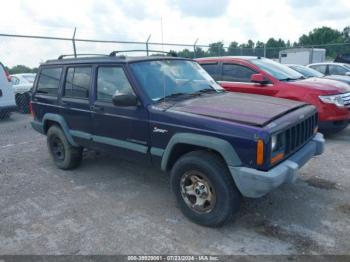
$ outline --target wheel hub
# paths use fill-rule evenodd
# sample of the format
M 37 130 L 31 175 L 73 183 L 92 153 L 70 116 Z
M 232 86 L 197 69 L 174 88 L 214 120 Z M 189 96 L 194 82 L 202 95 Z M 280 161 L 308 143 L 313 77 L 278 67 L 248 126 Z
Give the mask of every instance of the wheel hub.
M 207 213 L 211 211 L 215 205 L 216 201 L 216 195 L 214 190 L 209 180 L 202 172 L 196 171 L 187 171 L 183 176 L 180 182 L 181 192 L 183 198 L 185 202 L 190 208 L 199 213 Z

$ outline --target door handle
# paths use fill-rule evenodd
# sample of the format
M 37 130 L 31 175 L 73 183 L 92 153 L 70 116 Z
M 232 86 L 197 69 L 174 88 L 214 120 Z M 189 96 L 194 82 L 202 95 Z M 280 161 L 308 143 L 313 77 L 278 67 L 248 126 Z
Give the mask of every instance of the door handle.
M 104 107 L 96 105 L 94 105 L 90 107 L 91 110 L 96 112 L 100 112 L 104 111 Z

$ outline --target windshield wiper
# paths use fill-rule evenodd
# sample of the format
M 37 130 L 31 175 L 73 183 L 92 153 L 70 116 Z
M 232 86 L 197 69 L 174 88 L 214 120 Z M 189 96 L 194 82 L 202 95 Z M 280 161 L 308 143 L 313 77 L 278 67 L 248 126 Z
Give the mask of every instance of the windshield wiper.
M 193 96 L 194 94 L 179 92 L 177 93 L 173 93 L 164 97 L 161 98 L 156 101 L 160 101 L 164 99 L 175 98 L 183 96 Z
M 279 79 L 279 81 L 286 81 L 286 82 L 290 81 L 294 81 L 299 79 L 301 78 L 291 78 L 287 77 L 289 78 Z

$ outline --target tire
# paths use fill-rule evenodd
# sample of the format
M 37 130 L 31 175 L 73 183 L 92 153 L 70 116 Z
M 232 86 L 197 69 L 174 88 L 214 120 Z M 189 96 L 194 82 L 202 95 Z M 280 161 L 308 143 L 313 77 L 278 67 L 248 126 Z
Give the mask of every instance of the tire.
M 16 102 L 18 109 L 19 112 L 24 114 L 28 114 L 30 112 L 29 107 L 29 95 L 25 93 L 24 94 L 20 94 L 16 95 Z
M 201 225 L 211 227 L 217 227 L 221 226 L 233 218 L 233 217 L 239 210 L 242 197 L 234 183 L 233 179 L 230 174 L 226 164 L 220 157 L 212 153 L 205 151 L 195 151 L 186 154 L 177 161 L 171 171 L 171 188 L 184 215 L 194 222 Z
M 72 169 L 80 165 L 82 158 L 82 147 L 73 147 L 68 141 L 63 132 L 61 128 L 56 125 L 52 125 L 49 129 L 47 133 L 47 143 L 50 154 L 56 166 L 61 169 L 66 170 Z
M 11 112 L 0 112 L 0 119 L 3 120 L 9 119 L 11 115 Z

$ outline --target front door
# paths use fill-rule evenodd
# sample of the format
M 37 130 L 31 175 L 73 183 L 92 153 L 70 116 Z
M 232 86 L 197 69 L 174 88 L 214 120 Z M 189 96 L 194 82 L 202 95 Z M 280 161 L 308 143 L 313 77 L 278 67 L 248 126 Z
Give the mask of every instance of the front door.
M 262 95 L 273 96 L 277 91 L 276 87 L 271 84 L 262 85 L 258 83 L 253 83 L 250 79 L 252 74 L 257 74 L 258 72 L 246 66 L 238 64 L 230 63 L 224 63 L 222 66 L 222 81 L 219 81 L 220 85 L 227 90 L 237 92 L 257 94 Z
M 122 65 L 101 65 L 97 67 L 97 78 L 94 102 L 92 106 L 93 136 L 94 145 L 102 149 L 106 149 L 118 153 L 118 155 L 128 159 L 132 158 L 149 159 L 148 153 L 149 139 L 149 119 L 148 112 L 140 103 L 136 106 L 125 106 L 127 107 L 115 106 L 112 102 L 112 98 L 114 94 L 135 94 L 133 89 Z

